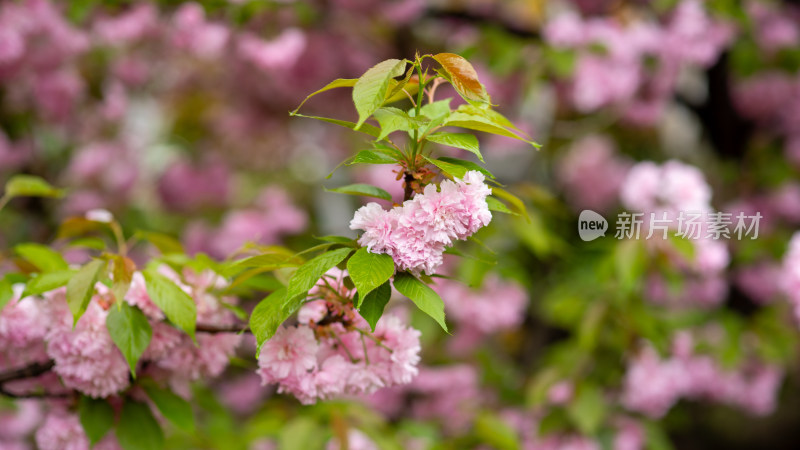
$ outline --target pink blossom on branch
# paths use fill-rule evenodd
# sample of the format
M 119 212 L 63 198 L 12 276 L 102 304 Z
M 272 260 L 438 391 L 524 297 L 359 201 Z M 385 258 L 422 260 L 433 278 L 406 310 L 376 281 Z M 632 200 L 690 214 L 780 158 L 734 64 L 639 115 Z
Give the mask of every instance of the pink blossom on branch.
M 385 253 L 391 255 L 399 270 L 408 270 L 415 273 L 433 274 L 442 263 L 444 250 L 456 240 L 464 240 L 491 221 L 492 216 L 485 199 L 492 191 L 484 182 L 484 175 L 476 171 L 468 171 L 462 179 L 444 180 L 438 188 L 434 185 L 427 185 L 422 194 L 417 194 L 401 206 L 386 211 L 378 203 L 371 203 L 357 210 L 350 224 L 351 229 L 364 231 L 358 242 L 373 253 Z

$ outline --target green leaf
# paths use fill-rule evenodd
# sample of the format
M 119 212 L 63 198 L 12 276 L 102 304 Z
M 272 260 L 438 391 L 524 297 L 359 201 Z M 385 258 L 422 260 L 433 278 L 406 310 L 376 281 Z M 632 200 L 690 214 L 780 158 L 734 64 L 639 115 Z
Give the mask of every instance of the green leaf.
M 298 266 L 302 263 L 302 259 L 286 253 L 266 253 L 250 257 L 237 261 L 225 269 L 222 274 L 228 276 L 239 273 L 245 269 L 250 268 L 259 268 L 262 272 L 275 270 L 286 267 L 294 267 Z
M 119 421 L 116 428 L 116 435 L 120 445 L 125 450 L 157 450 L 164 448 L 164 437 L 162 429 L 152 414 L 149 407 L 145 404 L 127 399 L 122 409 Z
M 465 167 L 436 159 L 430 158 L 423 155 L 423 158 L 433 165 L 437 167 L 443 172 L 453 177 L 458 178 L 463 178 L 467 171 Z
M 347 165 L 360 164 L 396 164 L 399 162 L 393 157 L 383 153 L 370 150 L 361 150 Z
M 537 148 L 540 146 L 536 143 L 521 136 L 512 130 L 484 116 L 466 113 L 460 110 L 454 112 L 443 122 L 443 126 L 455 126 L 507 137 L 523 141 L 528 143 Z
M 96 258 L 84 266 L 71 278 L 67 284 L 66 293 L 66 298 L 74 319 L 76 324 L 85 311 L 95 291 L 95 285 L 99 280 L 102 273 L 106 265 L 105 261 Z
M 447 327 L 445 321 L 444 304 L 440 296 L 431 288 L 409 273 L 400 273 L 395 276 L 393 284 L 397 291 L 404 295 L 414 302 L 418 308 L 430 316 L 447 332 Z
M 137 308 L 131 306 L 125 302 L 117 302 L 118 307 L 110 308 L 106 320 L 106 326 L 113 341 L 128 363 L 135 379 L 136 373 L 136 365 L 139 359 L 149 345 L 152 335 L 152 329 L 146 316 Z
M 9 198 L 22 196 L 45 197 L 60 197 L 64 195 L 64 191 L 52 186 L 41 177 L 29 175 L 14 175 L 6 182 L 4 197 Z
M 104 399 L 95 399 L 85 396 L 81 396 L 79 406 L 79 418 L 84 431 L 89 439 L 91 445 L 93 445 L 101 440 L 108 432 L 113 427 L 115 414 L 113 409 L 109 403 Z
M 317 116 L 309 116 L 295 113 L 294 116 L 318 120 L 334 124 L 367 134 L 375 138 L 377 138 L 380 134 L 380 130 L 372 125 L 364 123 L 359 127 L 354 123 L 352 122 Z
M 519 216 L 519 214 L 510 210 L 506 205 L 501 202 L 496 198 L 489 195 L 486 199 L 489 209 L 489 210 Z
M 404 131 L 409 132 L 424 125 L 421 120 L 410 117 L 406 112 L 394 107 L 383 107 L 378 109 L 374 112 L 374 116 L 380 125 L 381 131 L 377 139 L 382 140 L 391 133 L 397 131 Z
M 359 313 L 369 324 L 373 332 L 378 321 L 382 316 L 385 306 L 389 302 L 391 295 L 391 289 L 390 282 L 387 281 L 371 291 L 361 300 L 361 294 L 358 295 L 360 304 Z
M 315 239 L 331 243 L 347 245 L 352 246 L 356 246 L 355 240 L 356 239 L 344 236 L 328 235 L 330 236 L 325 236 L 317 237 L 319 236 L 314 236 Z
M 364 298 L 374 289 L 380 286 L 389 280 L 394 273 L 395 269 L 394 261 L 391 256 L 384 254 L 378 254 L 369 252 L 366 248 L 359 248 L 347 262 L 347 268 L 349 275 L 355 286 L 361 300 Z
M 605 403 L 601 389 L 591 384 L 586 383 L 581 385 L 574 400 L 567 406 L 567 412 L 570 418 L 582 433 L 588 435 L 594 434 L 599 428 L 602 423 L 606 410 Z
M 457 178 L 463 178 L 468 171 L 476 170 L 482 173 L 489 178 L 494 178 L 494 175 L 475 163 L 455 158 L 443 157 L 435 159 L 423 156 L 428 162 L 434 165 L 445 173 Z
M 287 290 L 285 305 L 289 305 L 295 302 L 297 299 L 304 300 L 307 293 L 322 277 L 326 272 L 344 260 L 353 250 L 352 248 L 340 248 L 319 255 L 299 267 L 289 280 Z
M 194 431 L 195 426 L 194 417 L 191 404 L 179 396 L 168 390 L 160 387 L 151 380 L 144 380 L 141 384 L 149 397 L 154 403 L 163 416 L 179 428 L 190 433 Z
M 493 179 L 496 177 L 493 174 L 483 167 L 476 163 L 472 161 L 456 158 L 443 156 L 438 158 L 437 160 L 442 162 L 460 166 L 464 168 L 468 171 L 476 171 L 480 172 L 488 178 Z
M 521 448 L 519 438 L 514 430 L 504 420 L 497 416 L 488 412 L 483 412 L 477 418 L 475 425 L 475 433 L 483 443 L 489 444 L 493 448 L 500 450 L 517 450 Z
M 393 78 L 403 75 L 406 64 L 406 60 L 389 59 L 374 66 L 362 75 L 354 85 L 352 95 L 354 104 L 359 115 L 359 119 L 355 127 L 357 131 L 364 123 L 385 101 L 390 81 Z
M 274 335 L 278 328 L 294 311 L 290 308 L 284 308 L 284 304 L 286 299 L 286 289 L 282 288 L 273 292 L 261 301 L 253 310 L 250 316 L 249 323 L 250 329 L 257 341 L 257 348 L 260 349 L 263 343 L 268 340 Z
M 183 254 L 185 251 L 180 241 L 166 234 L 155 232 L 138 230 L 135 234 L 135 238 L 145 240 L 152 244 L 163 254 L 167 254 L 178 253 Z
M 39 295 L 48 292 L 66 285 L 69 281 L 77 272 L 73 270 L 66 270 L 64 271 L 60 271 L 43 273 L 31 279 L 27 284 L 25 290 L 22 295 L 23 298 L 32 295 Z
M 12 284 L 8 279 L 2 278 L 0 281 L 0 312 L 14 295 Z
M 443 118 L 447 116 L 451 113 L 450 103 L 452 99 L 448 98 L 443 100 L 437 101 L 423 105 L 420 110 L 421 115 L 428 118 L 432 120 L 437 119 Z
M 490 99 L 485 88 L 478 79 L 477 73 L 471 64 L 464 58 L 456 54 L 450 53 L 440 53 L 432 56 L 441 65 L 444 70 L 444 75 L 454 87 L 461 97 L 470 102 L 490 103 Z
M 300 108 L 312 97 L 332 89 L 344 87 L 353 87 L 358 80 L 356 79 L 341 79 L 341 78 L 332 81 L 322 88 L 308 95 L 300 104 L 290 115 L 295 115 Z
M 163 311 L 166 316 L 175 326 L 188 334 L 194 340 L 195 336 L 196 316 L 196 306 L 193 298 L 170 280 L 162 275 L 151 269 L 147 269 L 142 272 L 145 279 L 146 287 L 147 292 L 153 302 Z
M 404 99 L 408 99 L 408 97 L 414 95 L 418 92 L 419 86 L 418 80 L 414 80 L 410 87 L 409 83 L 415 72 L 415 67 L 412 65 L 406 72 L 406 74 L 403 79 L 398 81 L 393 79 L 389 81 L 389 86 L 384 104 L 390 103 Z M 404 89 L 407 92 L 403 92 Z
M 249 327 L 256 338 L 259 350 L 264 342 L 272 337 L 278 328 L 291 314 L 284 314 L 284 304 L 286 297 L 286 288 L 281 288 L 273 292 L 260 302 L 253 310 L 250 316 L 249 323 Z
M 646 450 L 674 450 L 675 448 L 666 432 L 658 422 L 644 421 L 645 435 L 645 446 Z
M 492 195 L 499 198 L 504 200 L 510 204 L 512 210 L 525 218 L 530 221 L 527 209 L 523 201 L 514 195 L 507 191 L 501 188 L 494 186 L 496 187 L 492 187 Z
M 113 282 L 111 290 L 114 296 L 117 300 L 122 301 L 129 290 L 136 267 L 135 263 L 130 258 L 120 255 L 115 255 L 112 257 L 113 267 L 112 272 L 113 278 Z
M 68 270 L 69 266 L 60 253 L 44 245 L 33 243 L 20 244 L 14 247 L 16 253 L 36 267 L 42 272 L 47 272 Z
M 331 189 L 323 189 L 327 192 L 331 192 L 352 195 L 374 197 L 392 202 L 392 198 L 390 194 L 384 190 L 375 186 L 367 184 L 353 184 Z
M 468 151 L 474 154 L 483 162 L 484 160 L 480 152 L 478 139 L 474 135 L 467 133 L 455 133 L 441 132 L 427 136 L 427 140 L 443 145 L 461 149 Z

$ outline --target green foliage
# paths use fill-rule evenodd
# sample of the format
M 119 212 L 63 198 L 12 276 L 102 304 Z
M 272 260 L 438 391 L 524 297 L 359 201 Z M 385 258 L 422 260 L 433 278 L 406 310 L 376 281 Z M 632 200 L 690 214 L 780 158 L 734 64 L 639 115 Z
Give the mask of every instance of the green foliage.
M 308 95 L 292 113 L 293 115 L 297 113 L 302 106 L 312 97 L 332 89 L 343 87 L 353 87 L 358 80 L 356 79 L 337 79 L 332 81 L 322 88 Z
M 321 254 L 299 267 L 289 280 L 286 297 L 286 304 L 295 303 L 298 299 L 303 300 L 308 292 L 326 272 L 344 260 L 353 250 L 352 248 L 341 248 Z
M 151 380 L 144 380 L 141 384 L 148 396 L 153 402 L 164 417 L 179 428 L 187 432 L 193 432 L 195 428 L 194 416 L 191 404 L 179 396 L 167 389 L 163 389 Z
M 409 298 L 422 311 L 434 319 L 440 325 L 443 330 L 448 331 L 445 321 L 444 303 L 439 295 L 431 288 L 417 278 L 408 273 L 399 273 L 395 276 L 393 284 L 397 291 Z
M 21 197 L 25 196 L 32 197 L 62 197 L 65 192 L 52 186 L 46 181 L 40 177 L 29 175 L 14 175 L 6 182 L 3 196 L 0 199 L 0 211 L 7 202 L 16 197 Z
M 163 254 L 184 254 L 185 251 L 180 241 L 171 236 L 167 235 L 168 234 L 140 230 L 135 233 L 134 238 L 147 241 L 152 244 Z
M 352 195 L 372 197 L 389 201 L 393 200 L 390 194 L 384 190 L 375 186 L 367 184 L 352 184 L 349 185 L 331 189 L 325 189 L 325 191 L 330 192 Z
M 99 259 L 94 259 L 83 267 L 68 281 L 66 289 L 66 297 L 70 310 L 73 314 L 74 324 L 76 324 L 85 311 L 95 291 L 95 285 L 99 280 L 106 267 L 106 261 Z
M 442 132 L 433 134 L 427 136 L 427 140 L 443 145 L 461 149 L 468 151 L 476 155 L 482 163 L 484 160 L 482 154 L 480 153 L 478 140 L 474 135 L 466 133 L 455 133 Z
M 77 271 L 71 270 L 64 270 L 52 272 L 42 273 L 30 279 L 26 286 L 22 296 L 23 298 L 30 295 L 39 295 L 66 285 L 75 275 Z
M 382 285 L 388 281 L 394 273 L 395 268 L 393 259 L 389 255 L 372 253 L 365 248 L 359 248 L 347 262 L 347 268 L 349 275 L 357 290 L 360 299 L 367 297 L 372 290 Z M 361 305 L 357 302 L 356 307 Z
M 373 150 L 361 150 L 356 156 L 352 158 L 348 164 L 396 164 L 398 160 L 394 157 L 385 153 Z
M 387 281 L 371 291 L 365 296 L 358 295 L 358 301 L 360 305 L 359 312 L 362 317 L 368 322 L 373 332 L 377 323 L 382 316 L 386 305 L 389 301 L 391 297 L 391 286 L 389 281 Z
M 164 436 L 163 431 L 150 410 L 147 404 L 127 399 L 122 409 L 120 417 L 116 427 L 116 433 L 120 446 L 125 450 L 157 450 L 164 447 Z
M 501 450 L 514 450 L 522 448 L 516 433 L 502 418 L 488 412 L 483 412 L 477 416 L 475 424 L 475 431 L 481 442 L 488 444 L 493 448 Z
M 85 396 L 81 396 L 78 409 L 79 417 L 83 429 L 92 445 L 98 442 L 110 431 L 114 424 L 115 413 L 113 409 L 105 399 L 95 399 Z
M 27 243 L 18 245 L 14 248 L 15 252 L 42 272 L 64 271 L 69 269 L 68 264 L 59 253 L 47 246 L 34 243 Z
M 605 401 L 601 389 L 597 386 L 588 383 L 584 383 L 578 387 L 574 400 L 567 406 L 567 412 L 570 418 L 580 431 L 586 435 L 592 435 L 597 432 L 603 420 L 606 413 Z
M 427 123 L 419 118 L 412 117 L 404 111 L 393 107 L 383 107 L 378 109 L 374 112 L 374 116 L 380 125 L 381 131 L 377 139 L 381 140 L 385 138 L 390 134 L 396 131 L 403 131 L 410 132 L 419 129 Z
M 352 94 L 354 103 L 359 116 L 358 122 L 355 127 L 357 131 L 362 125 L 383 103 L 386 98 L 390 80 L 403 74 L 406 64 L 406 60 L 389 59 L 374 66 L 362 75 L 354 85 Z
M 249 319 L 249 326 L 257 341 L 257 345 L 260 350 L 262 344 L 273 336 L 279 327 L 294 311 L 290 308 L 284 308 L 284 304 L 286 297 L 286 289 L 282 288 L 273 292 L 259 303 L 252 312 Z
M 189 335 L 194 340 L 195 336 L 196 316 L 196 306 L 194 301 L 191 296 L 185 292 L 173 282 L 157 272 L 151 269 L 147 269 L 142 272 L 145 279 L 147 292 L 151 299 L 164 313 L 171 323 Z
M 6 304 L 10 301 L 14 294 L 12 284 L 6 277 L 0 279 L 0 312 L 4 308 Z
M 113 341 L 117 347 L 121 352 L 130 366 L 131 372 L 135 378 L 136 372 L 136 366 L 139 359 L 146 349 L 150 342 L 152 335 L 152 330 L 147 318 L 138 308 L 130 306 L 127 302 L 118 302 L 116 307 L 111 307 L 106 318 L 106 326 Z

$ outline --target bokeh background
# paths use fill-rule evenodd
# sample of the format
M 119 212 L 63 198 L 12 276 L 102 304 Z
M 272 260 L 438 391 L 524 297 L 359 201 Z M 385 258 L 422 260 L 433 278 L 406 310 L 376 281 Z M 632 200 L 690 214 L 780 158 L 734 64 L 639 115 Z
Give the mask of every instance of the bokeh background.
M 146 229 L 180 240 L 187 252 L 225 259 L 246 243 L 281 244 L 298 251 L 315 244 L 314 235 L 355 235 L 347 227 L 359 200 L 321 190 L 353 182 L 376 184 L 402 201 L 402 184 L 392 166 L 335 167 L 366 144 L 346 128 L 288 115 L 304 98 L 335 78 L 355 78 L 380 60 L 447 51 L 470 59 L 499 110 L 543 146 L 540 151 L 506 138 L 480 136 L 487 167 L 527 206 L 528 217 L 499 214 L 463 251 L 471 256 L 449 260 L 446 268 L 464 282 L 439 282 L 453 332 L 445 335 L 430 319 L 408 309 L 404 312 L 423 333 L 423 360 L 418 378 L 407 387 L 380 391 L 372 397 L 304 405 L 259 384 L 251 345 L 245 345 L 221 377 L 198 382 L 192 396 L 199 427 L 194 434 L 169 429 L 169 448 L 339 448 L 336 430 L 349 429 L 351 448 L 471 448 L 626 449 L 793 448 L 800 437 L 800 387 L 798 375 L 798 256 L 786 251 L 800 220 L 800 7 L 791 1 L 683 0 L 399 0 L 237 1 L 7 0 L 0 3 L 0 183 L 15 174 L 35 174 L 69 191 L 64 199 L 19 198 L 0 211 L 0 272 L 12 270 L 12 246 L 25 241 L 50 243 L 75 263 L 86 260 L 86 249 L 56 239 L 60 221 L 99 208 L 110 210 L 128 233 Z M 654 245 L 607 236 L 589 244 L 577 238 L 577 214 L 588 207 L 612 220 L 620 210 L 640 210 L 648 184 L 630 175 L 651 160 L 649 179 L 658 180 L 648 200 L 670 202 L 706 194 L 714 210 L 762 213 L 758 240 L 726 241 L 709 250 L 698 244 Z M 0 448 L 31 448 L 48 406 L 47 401 L 0 399 Z M 319 95 L 304 105 L 305 113 L 353 120 L 356 116 L 348 88 Z M 249 308 L 271 288 L 268 280 L 241 296 Z M 132 256 L 145 262 L 154 249 L 139 244 Z

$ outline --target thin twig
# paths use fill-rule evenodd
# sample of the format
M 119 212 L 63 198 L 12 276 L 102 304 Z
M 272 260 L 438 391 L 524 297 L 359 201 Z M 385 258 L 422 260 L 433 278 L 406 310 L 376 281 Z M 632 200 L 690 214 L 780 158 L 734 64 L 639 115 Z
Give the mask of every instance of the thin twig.
M 0 386 L 9 381 L 33 377 L 44 374 L 53 368 L 55 363 L 52 360 L 45 363 L 36 362 L 24 367 L 0 373 Z
M 371 334 L 361 329 L 357 328 L 354 329 L 363 335 L 361 336 L 364 336 L 372 340 L 376 343 L 375 344 L 393 354 L 393 350 L 384 344 L 377 338 Z
M 363 334 L 360 335 L 363 350 L 364 354 L 364 357 L 366 365 L 368 365 L 370 364 L 366 345 Z
M 54 366 L 54 361 L 49 361 L 45 363 L 36 362 L 24 367 L 19 368 L 5 372 L 0 373 L 0 395 L 12 398 L 67 398 L 73 394 L 67 393 L 62 393 L 58 394 L 45 392 L 25 393 L 17 393 L 10 391 L 6 388 L 5 384 L 9 382 L 28 378 L 32 378 L 49 372 Z
M 405 90 L 405 88 L 402 89 L 402 90 L 408 97 L 411 101 L 414 107 L 416 108 L 417 103 L 416 102 L 413 98 L 410 93 Z
M 196 332 L 215 333 L 231 333 L 250 332 L 249 326 L 246 324 L 235 324 L 233 325 L 222 326 L 210 325 L 196 325 Z
M 332 332 L 332 333 L 334 337 L 342 348 L 343 348 L 346 353 L 351 361 L 352 362 L 357 364 L 358 360 L 354 358 L 350 351 L 349 350 L 343 342 L 339 336 L 339 335 L 334 332 Z

